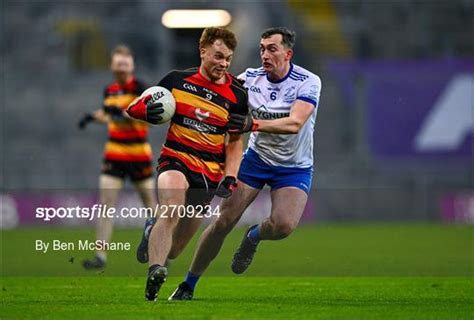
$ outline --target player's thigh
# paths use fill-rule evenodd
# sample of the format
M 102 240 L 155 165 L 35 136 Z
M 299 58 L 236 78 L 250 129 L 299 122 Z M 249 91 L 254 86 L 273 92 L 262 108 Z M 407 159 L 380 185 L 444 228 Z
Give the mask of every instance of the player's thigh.
M 137 191 L 140 196 L 145 207 L 154 207 L 156 202 L 154 196 L 154 179 L 152 177 L 141 180 L 134 181 L 134 184 Z
M 229 198 L 223 199 L 219 206 L 219 216 L 215 222 L 215 223 L 224 227 L 233 227 L 237 223 L 244 212 L 247 208 L 254 200 L 257 196 L 260 190 L 252 187 L 240 181 L 239 180 L 238 186 L 233 192 Z
M 270 220 L 275 224 L 284 226 L 292 230 L 297 226 L 302 215 L 307 202 L 308 196 L 306 192 L 296 187 L 283 187 L 271 192 L 271 196 L 272 206 Z
M 106 174 L 101 174 L 99 178 L 100 198 L 100 202 L 109 205 L 114 206 L 117 200 L 119 192 L 123 188 L 124 184 L 124 180 L 121 178 Z

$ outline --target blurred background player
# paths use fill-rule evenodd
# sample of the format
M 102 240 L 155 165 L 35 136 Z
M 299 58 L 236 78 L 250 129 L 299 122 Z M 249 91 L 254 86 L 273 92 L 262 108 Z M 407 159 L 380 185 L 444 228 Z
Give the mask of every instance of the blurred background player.
M 270 217 L 259 224 L 251 227 L 246 231 L 240 246 L 234 256 L 231 269 L 238 274 L 244 272 L 251 263 L 259 241 L 264 240 L 279 240 L 285 238 L 296 228 L 304 210 L 311 186 L 313 170 L 313 135 L 321 86 L 321 82 L 318 76 L 291 62 L 296 33 L 285 28 L 269 28 L 261 35 L 260 52 L 262 67 L 255 69 L 249 68 L 239 76 L 249 89 L 249 105 L 252 112 L 245 116 L 232 113 L 229 124 L 229 132 L 252 132 L 247 150 L 244 155 L 238 174 L 238 187 L 221 205 L 221 215 L 208 226 L 201 236 L 190 270 L 185 279 L 171 296 L 170 300 L 191 300 L 195 286 L 199 278 L 217 255 L 227 234 L 232 230 L 246 209 L 254 200 L 266 183 L 271 187 L 271 201 L 272 205 Z
M 229 196 L 234 187 L 243 149 L 243 143 L 240 134 L 230 134 L 226 142 L 226 127 L 230 112 L 244 116 L 248 113 L 247 92 L 240 82 L 227 72 L 237 43 L 235 36 L 230 30 L 212 27 L 204 29 L 199 42 L 199 49 L 201 61 L 200 67 L 181 71 L 172 71 L 157 84 L 170 90 L 176 99 L 176 112 L 171 122 L 159 159 L 157 185 L 159 205 L 165 207 L 209 204 L 214 194 Z M 153 301 L 157 299 L 159 289 L 166 279 L 168 271 L 165 265 L 168 258 L 173 259 L 178 256 L 195 233 L 202 221 L 202 217 L 189 217 L 179 218 L 178 213 L 171 214 L 171 209 L 165 212 L 166 216 L 158 217 L 149 237 L 148 255 L 149 259 L 149 269 L 145 292 L 146 299 Z M 154 123 L 161 120 L 159 114 L 163 112 L 162 104 L 158 102 L 152 103 L 149 95 L 137 101 L 129 107 L 128 112 L 132 117 Z
M 122 188 L 127 177 L 131 180 L 140 196 L 144 206 L 149 207 L 154 207 L 155 203 L 153 192 L 152 165 L 152 151 L 148 141 L 148 124 L 130 118 L 123 110 L 146 89 L 145 85 L 134 76 L 134 59 L 131 51 L 126 45 L 119 45 L 111 52 L 111 70 L 115 78 L 114 82 L 107 86 L 104 91 L 103 108 L 96 111 L 92 114 L 87 114 L 79 121 L 79 128 L 84 129 L 88 123 L 93 121 L 108 124 L 108 141 L 105 146 L 104 157 L 99 183 L 100 193 L 100 203 L 112 207 L 116 205 L 119 193 Z M 96 239 L 109 242 L 111 238 L 113 229 L 113 218 L 98 218 L 96 228 Z M 82 263 L 85 269 L 99 269 L 105 267 L 107 256 L 106 251 L 97 251 L 95 257 Z

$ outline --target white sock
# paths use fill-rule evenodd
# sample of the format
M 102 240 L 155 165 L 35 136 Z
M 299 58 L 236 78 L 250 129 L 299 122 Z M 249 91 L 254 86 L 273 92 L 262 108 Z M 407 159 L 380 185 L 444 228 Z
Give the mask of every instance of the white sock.
M 100 252 L 96 252 L 96 257 L 100 259 L 101 261 L 106 262 L 107 260 L 107 254 L 105 252 L 101 251 Z

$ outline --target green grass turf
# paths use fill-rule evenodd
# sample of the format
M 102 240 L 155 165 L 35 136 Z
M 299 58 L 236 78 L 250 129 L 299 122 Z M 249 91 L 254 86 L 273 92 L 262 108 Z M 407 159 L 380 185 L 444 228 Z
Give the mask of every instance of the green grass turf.
M 144 302 L 143 293 L 146 267 L 134 261 L 134 249 L 140 235 L 140 230 L 117 230 L 113 240 L 132 242 L 131 252 L 115 252 L 110 255 L 108 268 L 103 272 L 87 272 L 81 269 L 80 262 L 83 258 L 91 256 L 91 252 L 50 252 L 43 254 L 34 251 L 35 239 L 73 241 L 93 238 L 93 230 L 83 229 L 25 228 L 2 232 L 1 247 L 1 304 L 0 319 L 90 319 L 214 318 L 321 319 L 474 319 L 474 228 L 469 226 L 422 224 L 345 224 L 341 225 L 301 226 L 291 237 L 283 241 L 262 243 L 253 264 L 244 276 L 231 275 L 229 264 L 233 251 L 240 241 L 243 229 L 232 231 L 221 253 L 198 285 L 195 301 L 179 303 L 165 300 L 181 280 L 191 259 L 196 238 L 172 266 L 169 279 L 162 289 L 159 303 Z
M 91 277 L 73 278 L 35 277 L 37 278 L 7 278 L 3 284 L 1 318 L 49 319 L 140 319 L 173 318 L 210 318 L 219 319 L 236 318 L 299 319 L 303 318 L 326 319 L 472 319 L 473 315 L 474 292 L 471 280 L 460 278 L 409 278 L 391 277 L 387 278 L 373 277 L 369 278 L 357 277 L 340 278 L 294 277 L 208 277 L 199 284 L 199 293 L 193 302 L 169 302 L 165 300 L 182 278 L 172 277 L 162 289 L 160 299 L 157 303 L 146 302 L 143 298 L 143 289 L 144 279 L 135 277 L 107 277 L 96 279 Z

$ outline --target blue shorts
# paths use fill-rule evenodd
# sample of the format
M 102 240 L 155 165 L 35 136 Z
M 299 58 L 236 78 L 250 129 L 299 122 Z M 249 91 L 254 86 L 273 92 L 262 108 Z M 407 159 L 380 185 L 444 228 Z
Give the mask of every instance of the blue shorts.
M 270 186 L 272 191 L 285 187 L 295 187 L 302 190 L 308 194 L 311 188 L 313 168 L 312 167 L 304 168 L 294 168 L 278 166 L 273 166 L 266 163 L 261 159 L 255 151 L 249 148 L 245 153 L 239 169 L 238 178 L 239 180 L 252 187 L 258 189 L 262 189 L 266 183 Z

